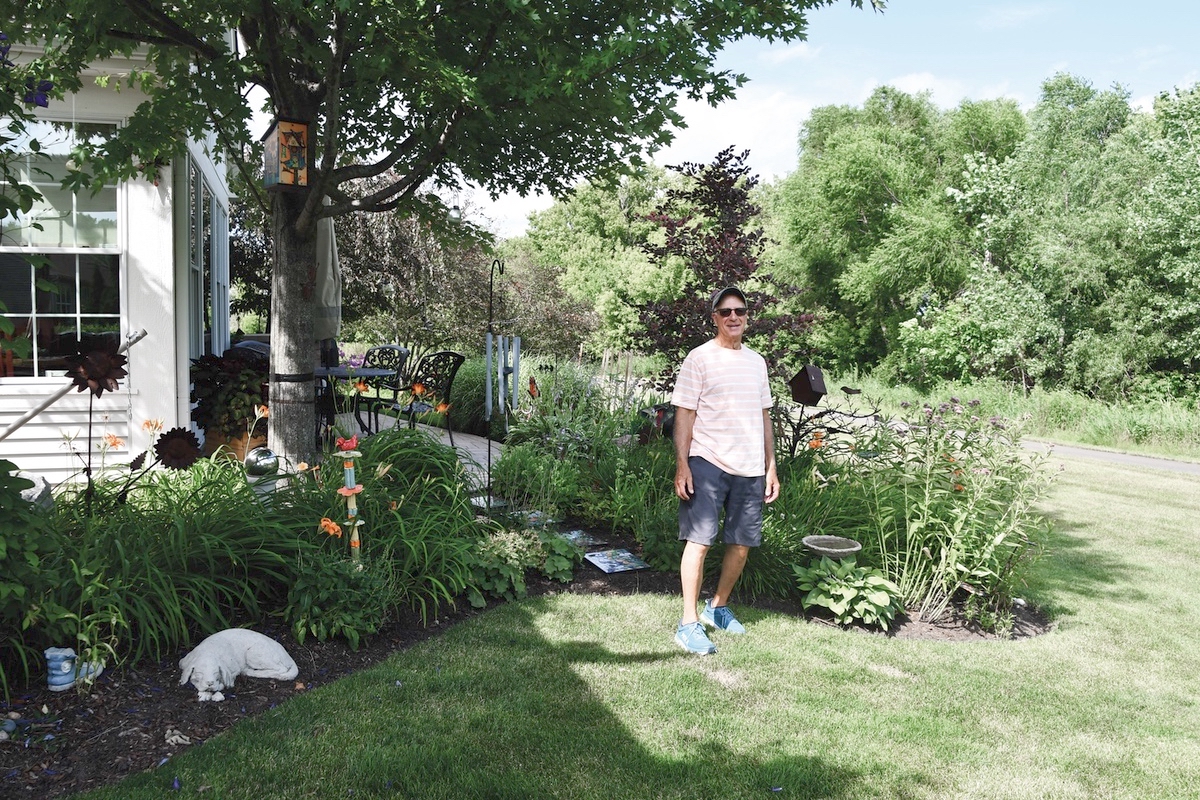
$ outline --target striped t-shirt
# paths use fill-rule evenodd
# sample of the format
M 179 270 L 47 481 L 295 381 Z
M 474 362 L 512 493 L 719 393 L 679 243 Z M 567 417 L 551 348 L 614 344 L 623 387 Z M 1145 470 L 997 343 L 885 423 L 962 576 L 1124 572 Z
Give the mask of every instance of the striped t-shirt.
M 745 346 L 735 349 L 722 347 L 714 339 L 692 350 L 682 364 L 671 399 L 672 405 L 697 411 L 689 455 L 701 457 L 731 475 L 754 477 L 766 474 L 763 420 L 763 410 L 772 406 L 765 362 L 761 355 Z

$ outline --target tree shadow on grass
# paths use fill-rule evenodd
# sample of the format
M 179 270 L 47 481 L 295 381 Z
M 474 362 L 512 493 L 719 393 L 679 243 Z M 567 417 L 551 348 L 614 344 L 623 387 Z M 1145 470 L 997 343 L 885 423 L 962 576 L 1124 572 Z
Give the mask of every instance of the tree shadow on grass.
M 372 669 L 297 698 L 174 759 L 168 766 L 133 778 L 94 796 L 136 799 L 161 797 L 178 775 L 182 797 L 204 788 L 206 797 L 267 799 L 312 797 L 490 799 L 567 798 L 697 798 L 775 796 L 838 800 L 876 794 L 881 780 L 891 782 L 891 797 L 926 794 L 938 776 L 920 773 L 883 778 L 832 763 L 820 754 L 780 755 L 734 752 L 711 726 L 721 722 L 716 706 L 750 702 L 700 676 L 685 660 L 697 658 L 671 649 L 621 653 L 593 640 L 550 643 L 536 627 L 542 600 L 501 608 L 459 626 Z M 644 696 L 640 719 L 624 722 L 582 676 L 595 673 L 626 710 Z M 789 731 L 771 731 L 774 751 L 789 752 Z M 696 719 L 695 725 L 675 731 L 680 719 Z
M 1144 572 L 1137 565 L 1099 546 L 1093 537 L 1086 534 L 1087 525 L 1072 521 L 1055 512 L 1045 514 L 1052 528 L 1040 540 L 1041 550 L 1028 575 L 1029 588 L 1039 600 L 1048 604 L 1055 615 L 1074 612 L 1077 608 L 1070 598 L 1106 598 L 1124 602 L 1144 600 L 1148 595 L 1140 587 L 1139 573 Z

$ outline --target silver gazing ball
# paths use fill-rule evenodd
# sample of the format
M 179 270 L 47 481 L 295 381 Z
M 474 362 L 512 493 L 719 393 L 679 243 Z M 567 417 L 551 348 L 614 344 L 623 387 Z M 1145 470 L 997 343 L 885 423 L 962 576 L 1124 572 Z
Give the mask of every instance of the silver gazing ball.
M 279 460 L 277 455 L 267 447 L 262 446 L 251 449 L 247 454 L 244 461 L 247 475 L 259 477 L 277 473 L 279 468 Z

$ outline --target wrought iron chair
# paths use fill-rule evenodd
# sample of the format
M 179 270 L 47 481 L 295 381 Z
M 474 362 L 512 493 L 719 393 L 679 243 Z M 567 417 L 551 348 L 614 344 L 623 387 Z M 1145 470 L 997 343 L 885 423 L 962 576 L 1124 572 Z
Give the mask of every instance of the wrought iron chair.
M 367 434 L 379 432 L 380 408 L 394 408 L 398 401 L 399 393 L 407 384 L 403 376 L 404 366 L 410 352 L 406 348 L 396 345 L 381 345 L 369 349 L 365 355 L 362 367 L 395 370 L 395 375 L 380 377 L 364 377 L 363 381 L 374 395 L 359 395 L 356 401 L 365 406 L 368 420 L 373 420 L 373 425 L 367 424 L 366 429 Z M 385 397 L 384 393 L 390 393 L 390 397 Z
M 433 412 L 443 413 L 451 445 L 454 445 L 449 413 L 449 400 L 453 382 L 459 368 L 465 360 L 465 355 L 452 351 L 439 351 L 423 356 L 409 374 L 409 383 L 405 388 L 411 393 L 408 403 L 402 407 L 398 401 L 392 408 L 408 417 L 410 429 L 415 427 L 417 414 Z

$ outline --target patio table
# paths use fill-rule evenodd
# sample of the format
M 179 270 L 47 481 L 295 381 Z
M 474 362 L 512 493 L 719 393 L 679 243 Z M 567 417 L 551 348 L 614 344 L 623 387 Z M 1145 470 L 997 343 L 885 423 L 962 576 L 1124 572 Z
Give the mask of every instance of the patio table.
M 380 378 L 393 377 L 397 374 L 395 370 L 383 368 L 365 367 L 352 368 L 343 366 L 319 367 L 313 370 L 315 377 L 322 379 L 323 391 L 327 393 L 330 401 L 327 405 L 326 420 L 328 426 L 332 428 L 336 412 L 336 396 L 335 385 L 337 381 L 367 378 Z M 372 430 L 370 424 L 363 420 L 358 392 L 354 396 L 354 416 L 362 432 L 369 435 L 376 432 Z

